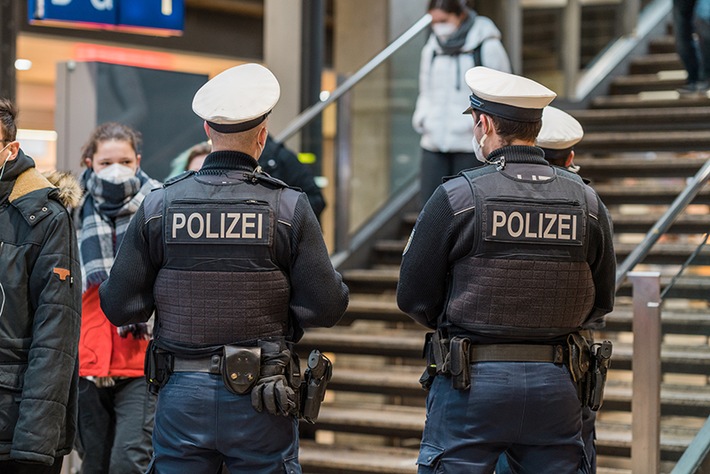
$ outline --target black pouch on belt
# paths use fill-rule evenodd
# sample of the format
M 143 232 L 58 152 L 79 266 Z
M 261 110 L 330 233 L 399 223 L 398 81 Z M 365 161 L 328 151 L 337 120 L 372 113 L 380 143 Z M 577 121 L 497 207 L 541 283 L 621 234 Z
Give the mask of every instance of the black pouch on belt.
M 590 349 L 588 341 L 584 337 L 578 333 L 571 333 L 567 339 L 569 355 L 568 364 L 573 380 L 576 385 L 579 399 L 584 407 L 588 402 L 589 396 L 588 372 L 590 367 Z
M 223 347 L 222 378 L 227 389 L 236 394 L 242 395 L 249 392 L 259 378 L 261 362 L 261 347 L 243 347 L 227 345 Z
M 450 340 L 450 372 L 452 380 L 452 387 L 457 390 L 469 390 L 471 379 L 470 370 L 470 340 L 464 337 L 456 336 Z

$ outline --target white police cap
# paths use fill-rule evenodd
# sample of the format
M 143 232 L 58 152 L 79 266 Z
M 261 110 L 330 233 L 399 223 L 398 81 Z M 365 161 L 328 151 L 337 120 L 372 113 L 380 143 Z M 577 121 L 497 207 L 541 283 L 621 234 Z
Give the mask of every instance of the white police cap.
M 530 79 L 481 66 L 468 69 L 465 75 L 465 80 L 472 92 L 470 99 L 470 106 L 463 114 L 470 114 L 474 109 L 480 112 L 519 122 L 535 122 L 540 120 L 542 115 L 542 109 L 550 103 L 556 97 L 556 93 L 544 86 Z
M 572 147 L 582 139 L 584 134 L 583 129 L 579 122 L 569 114 L 557 108 L 550 106 L 544 108 L 542 116 L 542 127 L 536 139 L 536 144 L 538 147 L 556 150 L 564 150 Z
M 230 68 L 215 76 L 200 88 L 194 96 L 192 104 L 193 111 L 201 118 L 206 121 L 211 128 L 222 133 L 236 133 L 251 129 L 263 122 L 279 100 L 280 94 L 280 87 L 278 81 L 272 72 L 265 67 L 258 64 L 250 63 Z

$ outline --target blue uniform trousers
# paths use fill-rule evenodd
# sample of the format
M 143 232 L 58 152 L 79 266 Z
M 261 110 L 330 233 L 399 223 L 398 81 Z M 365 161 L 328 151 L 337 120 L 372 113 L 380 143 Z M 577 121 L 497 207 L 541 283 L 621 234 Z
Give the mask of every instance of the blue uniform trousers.
M 584 444 L 585 454 L 589 464 L 589 474 L 596 474 L 596 449 L 595 445 L 596 435 L 595 428 L 596 412 L 587 407 L 583 407 L 582 430 L 582 437 Z M 513 474 L 506 456 L 501 455 L 496 466 L 495 474 Z
M 471 365 L 471 389 L 464 391 L 452 389 L 450 377 L 437 376 L 427 399 L 427 417 L 418 461 L 419 473 L 493 473 L 498 459 L 502 452 L 507 452 L 514 472 L 530 474 L 573 474 L 589 472 L 582 440 L 582 410 L 568 367 L 548 363 L 524 362 L 480 362 Z
M 194 474 L 216 474 L 224 461 L 231 474 L 302 474 L 298 459 L 298 420 L 294 417 L 287 417 L 255 412 L 251 404 L 251 394 L 236 395 L 226 389 L 220 375 L 188 372 L 172 373 L 168 382 L 159 392 L 153 436 L 154 455 L 150 472 L 161 474 L 189 473 Z

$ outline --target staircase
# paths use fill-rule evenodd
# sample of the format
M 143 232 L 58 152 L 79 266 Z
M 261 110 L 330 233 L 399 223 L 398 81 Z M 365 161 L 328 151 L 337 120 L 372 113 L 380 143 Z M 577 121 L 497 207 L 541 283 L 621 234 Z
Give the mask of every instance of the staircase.
M 302 424 L 301 462 L 305 473 L 372 473 L 413 474 L 425 417 L 425 393 L 417 383 L 424 366 L 421 354 L 425 330 L 399 311 L 394 298 L 401 254 L 417 213 L 403 214 L 399 233 L 374 244 L 369 267 L 342 272 L 353 295 L 345 319 L 334 329 L 308 331 L 299 346 L 304 354 L 314 347 L 331 354 L 336 368 L 317 425 Z M 710 97 L 679 98 L 674 90 L 683 83 L 682 69 L 670 37 L 654 40 L 647 55 L 633 62 L 628 75 L 615 80 L 607 96 L 596 99 L 588 110 L 572 111 L 585 128 L 586 136 L 578 147 L 576 163 L 581 166 L 581 176 L 591 179 L 613 217 L 618 262 L 626 257 L 709 156 L 696 150 L 710 150 Z M 710 413 L 710 306 L 710 248 L 705 248 L 670 292 L 663 306 L 661 473 L 669 472 Z M 614 355 L 604 402 L 596 423 L 599 474 L 630 473 L 631 341 L 631 311 L 630 286 L 624 285 L 618 293 L 616 306 L 601 337 L 614 340 Z M 664 287 L 697 245 L 702 234 L 710 230 L 710 187 L 706 187 L 637 269 L 660 270 Z

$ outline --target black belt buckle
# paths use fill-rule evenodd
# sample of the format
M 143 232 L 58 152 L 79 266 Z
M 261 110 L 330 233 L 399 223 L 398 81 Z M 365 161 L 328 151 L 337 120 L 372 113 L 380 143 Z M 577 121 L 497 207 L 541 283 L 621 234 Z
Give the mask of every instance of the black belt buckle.
M 261 347 L 244 347 L 225 345 L 224 352 L 222 370 L 223 381 L 227 389 L 236 394 L 242 395 L 248 392 L 253 386 L 259 378 L 261 362 Z

